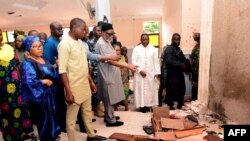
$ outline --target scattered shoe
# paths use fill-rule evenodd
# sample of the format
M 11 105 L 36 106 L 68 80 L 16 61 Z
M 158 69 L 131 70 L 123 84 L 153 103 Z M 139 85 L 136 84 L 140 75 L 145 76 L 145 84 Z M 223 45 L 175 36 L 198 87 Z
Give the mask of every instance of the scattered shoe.
M 125 122 L 117 121 L 113 123 L 106 122 L 106 126 L 109 127 L 111 127 L 122 126 L 124 123 Z
M 206 130 L 207 134 L 217 135 L 217 133 L 216 132 L 211 130 L 212 131 L 207 131 Z
M 88 141 L 96 141 L 107 140 L 107 138 L 102 136 L 97 135 L 93 137 L 89 137 L 88 135 L 87 140 Z
M 149 135 L 153 134 L 153 130 L 152 126 L 145 126 L 147 125 L 143 126 L 143 130 Z
M 119 116 L 115 116 L 115 119 L 118 120 L 121 118 Z M 107 121 L 104 117 L 104 122 L 108 122 Z
M 198 119 L 196 118 L 192 115 L 187 115 L 186 117 L 187 119 L 192 121 L 198 123 Z

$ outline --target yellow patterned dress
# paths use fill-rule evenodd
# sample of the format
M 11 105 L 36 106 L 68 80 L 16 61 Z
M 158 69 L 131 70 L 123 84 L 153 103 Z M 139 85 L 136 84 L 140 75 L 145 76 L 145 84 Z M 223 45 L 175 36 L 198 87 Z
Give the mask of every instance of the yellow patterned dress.
M 18 58 L 14 51 L 12 47 L 6 44 L 2 46 L 1 45 L 0 54 L 0 126 L 0 131 L 2 134 L 5 141 L 22 141 L 25 135 L 33 130 L 31 121 L 29 118 L 28 111 L 26 107 L 27 106 L 23 104 L 21 97 L 19 93 L 20 83 L 20 79 L 19 79 L 16 67 L 17 67 L 19 63 Z

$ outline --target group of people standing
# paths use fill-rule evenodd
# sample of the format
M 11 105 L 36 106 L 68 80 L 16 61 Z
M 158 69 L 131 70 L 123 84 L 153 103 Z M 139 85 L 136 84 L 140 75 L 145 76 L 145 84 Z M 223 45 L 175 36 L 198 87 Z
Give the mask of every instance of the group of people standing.
M 122 62 L 116 61 L 122 57 L 116 54 L 111 44 L 113 36 L 113 29 L 112 24 L 105 23 L 94 28 L 101 29 L 102 34 L 98 37 L 94 35 L 96 46 L 96 54 L 91 53 L 88 49 L 92 51 L 88 44 L 88 28 L 85 22 L 79 18 L 73 18 L 70 23 L 70 33 L 61 40 L 63 33 L 62 26 L 59 22 L 54 22 L 50 24 L 51 35 L 43 43 L 39 35 L 34 29 L 27 37 L 22 36 L 20 40 L 23 46 L 17 49 L 2 43 L 2 30 L 1 33 L 1 66 L 1 114 L 0 119 L 4 126 L 0 128 L 5 141 L 20 140 L 24 140 L 26 135 L 32 131 L 32 124 L 36 125 L 38 129 L 39 137 L 41 141 L 53 141 L 57 140 L 60 133 L 66 130 L 68 135 L 68 140 L 75 141 L 76 139 L 74 131 L 78 113 L 81 115 L 79 119 L 84 123 L 84 130 L 88 135 L 87 140 L 106 140 L 106 138 L 101 136 L 96 135 L 95 131 L 92 126 L 92 118 L 91 95 L 97 93 L 98 101 L 97 106 L 102 99 L 105 107 L 105 115 L 104 119 L 107 127 L 120 126 L 124 123 L 119 121 L 119 117 L 114 116 L 113 105 L 125 99 L 122 81 L 120 71 L 116 66 L 123 67 L 135 71 L 136 67 L 126 62 Z M 94 79 L 99 78 L 103 78 L 99 83 L 97 92 L 96 86 L 89 73 L 89 63 L 88 59 L 98 64 L 98 77 L 93 77 Z M 20 55 L 23 59 L 21 65 L 18 65 L 18 57 L 16 54 L 20 50 Z M 119 88 L 119 95 L 113 88 Z M 97 113 L 100 117 L 102 113 Z M 117 98 L 112 97 L 117 95 Z M 91 76 L 97 76 L 96 74 Z
M 158 94 L 159 102 L 159 106 L 162 106 L 163 98 L 162 94 L 165 87 L 166 91 L 166 95 L 165 102 L 169 107 L 171 111 L 175 109 L 174 105 L 174 101 L 178 101 L 177 108 L 177 109 L 181 109 L 183 105 L 184 100 L 184 96 L 186 92 L 185 78 L 184 75 L 185 74 L 189 75 L 191 81 L 192 87 L 192 91 L 191 100 L 197 100 L 198 88 L 198 80 L 199 64 L 199 60 L 200 38 L 200 34 L 198 33 L 194 33 L 193 38 L 197 43 L 196 44 L 192 51 L 191 55 L 189 56 L 190 60 L 187 59 L 179 46 L 180 45 L 181 37 L 178 33 L 174 33 L 172 37 L 171 44 L 166 46 L 163 48 L 163 52 L 161 58 L 161 79 Z
M 132 53 L 132 64 L 128 64 L 128 59 L 126 55 L 127 49 L 114 40 L 115 33 L 112 24 L 108 23 L 101 23 L 94 27 L 93 31 L 93 35 L 89 38 L 89 32 L 85 21 L 79 18 L 75 18 L 70 21 L 70 32 L 62 39 L 63 29 L 61 24 L 57 22 L 51 22 L 50 27 L 51 35 L 48 37 L 33 30 L 26 36 L 18 34 L 15 38 L 15 49 L 8 45 L 2 43 L 2 31 L 0 30 L 0 39 L 1 43 L 0 50 L 0 106 L 1 110 L 0 115 L 0 120 L 3 126 L 0 127 L 0 131 L 6 141 L 15 141 L 22 140 L 33 131 L 32 126 L 33 124 L 37 125 L 40 141 L 53 141 L 57 140 L 61 132 L 67 132 L 68 141 L 76 141 L 75 130 L 76 121 L 78 120 L 81 131 L 87 133 L 87 140 L 106 140 L 106 138 L 95 134 L 97 131 L 92 128 L 93 117 L 92 110 L 96 116 L 104 117 L 104 121 L 107 127 L 120 126 L 124 124 L 114 112 L 118 103 L 124 103 L 126 111 L 128 108 L 127 101 L 129 91 L 128 82 L 129 70 L 134 73 L 134 84 L 135 106 L 142 112 L 148 111 L 150 107 L 158 105 L 159 101 L 157 89 L 161 75 L 160 62 L 158 56 L 158 50 L 149 44 L 149 38 L 148 34 L 142 34 L 140 44 L 135 47 Z M 168 97 L 167 103 L 173 110 L 173 102 L 176 95 L 179 99 L 177 109 L 182 107 L 184 94 L 183 89 L 185 86 L 183 72 L 188 72 L 188 68 L 185 57 L 179 47 L 180 41 L 180 34 L 173 34 L 172 43 L 165 51 L 164 59 L 166 63 L 167 73 L 167 78 L 166 82 Z M 104 109 L 100 106 L 103 101 Z M 20 59 L 21 65 L 18 64 Z

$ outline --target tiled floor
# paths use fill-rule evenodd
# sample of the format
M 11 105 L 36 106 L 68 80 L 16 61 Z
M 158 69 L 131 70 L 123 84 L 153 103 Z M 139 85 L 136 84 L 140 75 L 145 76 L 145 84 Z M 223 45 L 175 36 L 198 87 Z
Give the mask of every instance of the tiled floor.
M 96 129 L 98 135 L 102 135 L 103 136 L 108 137 L 115 132 L 125 133 L 137 135 L 148 135 L 143 131 L 142 126 L 145 125 L 149 125 L 151 124 L 150 120 L 151 116 L 151 113 L 143 113 L 135 111 L 135 110 L 132 104 L 131 103 L 130 108 L 134 111 L 117 111 L 116 110 L 115 115 L 120 116 L 120 120 L 124 122 L 124 125 L 119 127 L 106 127 L 104 123 L 102 118 L 94 117 L 97 119 L 96 120 L 93 124 L 94 129 Z M 206 132 L 203 132 L 203 134 L 188 137 L 180 139 L 177 140 L 179 141 L 206 141 L 202 139 L 206 135 Z M 76 130 L 77 141 L 86 141 L 86 139 L 87 135 L 85 133 L 81 133 L 79 132 L 79 128 L 77 125 Z M 174 110 L 169 112 L 171 113 L 169 114 L 176 114 L 174 115 L 184 116 L 189 114 L 182 110 Z M 60 141 L 68 141 L 66 133 L 62 133 Z M 215 124 L 213 125 L 209 125 L 210 129 L 213 126 L 216 128 L 219 126 Z M 1 139 L 0 137 L 0 141 L 4 141 Z M 152 135 L 149 137 L 153 137 Z
M 142 126 L 145 125 L 150 125 L 150 123 L 151 113 L 145 113 L 137 112 L 133 104 L 133 97 L 130 97 L 130 102 L 129 107 L 130 111 L 122 111 L 124 108 L 125 107 L 121 106 L 117 109 L 122 110 L 120 111 L 116 111 L 115 114 L 116 116 L 120 116 L 120 121 L 124 121 L 124 125 L 119 127 L 106 127 L 104 122 L 103 119 L 104 118 L 93 117 L 97 119 L 96 120 L 93 124 L 94 129 L 98 130 L 97 131 L 97 135 L 108 137 L 115 132 L 125 133 L 139 135 L 148 135 L 143 131 Z M 78 140 L 76 141 L 85 141 L 87 136 L 86 134 L 82 133 L 79 132 L 79 127 L 76 128 L 76 133 Z M 61 136 L 61 141 L 67 141 L 67 135 L 64 133 L 62 133 Z
M 151 125 L 151 123 L 150 119 L 152 115 L 151 113 L 145 113 L 137 112 L 134 106 L 133 101 L 133 95 L 131 95 L 129 101 L 130 99 L 130 102 L 129 107 L 130 111 L 116 111 L 115 114 L 116 116 L 120 116 L 120 120 L 124 122 L 124 125 L 119 127 L 106 127 L 103 118 L 94 117 L 96 118 L 96 120 L 93 124 L 93 128 L 97 130 L 97 134 L 103 136 L 108 137 L 115 132 L 125 133 L 137 135 L 148 135 L 142 130 L 143 125 Z M 177 141 L 204 141 L 203 138 L 206 134 L 204 131 L 203 134 L 195 136 L 188 137 L 186 138 L 180 139 Z M 85 133 L 83 133 L 79 132 L 79 128 L 77 125 L 76 130 L 77 141 L 85 141 L 87 136 Z M 170 114 L 175 114 L 180 116 L 184 116 L 188 114 L 182 110 L 173 110 L 175 111 L 170 111 Z M 63 133 L 59 136 L 61 137 L 60 141 L 68 141 L 66 133 Z M 123 110 L 124 108 L 125 107 L 121 106 L 120 105 L 119 110 Z M 1 138 L 1 134 L 0 136 L 0 141 L 4 141 Z M 152 135 L 149 137 L 153 137 Z
M 120 120 L 124 122 L 124 125 L 119 127 L 106 127 L 103 121 L 103 118 L 95 118 L 97 119 L 93 124 L 94 129 L 98 130 L 97 131 L 97 134 L 103 136 L 108 137 L 115 132 L 126 133 L 130 134 L 143 135 L 148 135 L 143 131 L 142 126 L 145 125 L 150 124 L 150 113 L 144 113 L 128 111 L 118 111 L 114 113 L 116 114 L 116 115 L 121 117 L 121 119 Z M 87 136 L 85 135 L 87 134 L 80 133 L 78 127 L 76 130 L 78 140 L 76 141 L 85 141 Z M 61 136 L 61 141 L 67 141 L 67 138 L 65 133 L 64 132 Z

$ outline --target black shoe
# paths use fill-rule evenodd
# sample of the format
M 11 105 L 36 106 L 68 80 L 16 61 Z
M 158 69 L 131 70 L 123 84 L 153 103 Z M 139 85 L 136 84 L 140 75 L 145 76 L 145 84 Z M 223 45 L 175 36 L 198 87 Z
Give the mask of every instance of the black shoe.
M 153 127 L 151 126 L 143 126 L 143 130 L 149 135 L 153 134 Z
M 129 90 L 129 95 L 132 95 L 133 93 L 133 92 L 130 88 Z
M 87 141 L 96 141 L 107 140 L 107 138 L 106 137 L 95 135 L 97 136 L 91 137 L 88 136 L 87 138 Z
M 97 120 L 94 118 L 93 117 L 92 122 L 95 122 Z
M 25 135 L 23 136 L 23 140 L 29 140 L 34 141 L 38 141 L 38 137 L 33 133 L 30 135 Z
M 122 126 L 124 123 L 125 122 L 117 121 L 113 123 L 110 123 L 106 122 L 106 126 L 109 127 Z
M 177 109 L 182 109 L 182 106 L 184 105 L 177 105 Z
M 119 116 L 115 116 L 115 119 L 118 120 L 121 118 Z M 104 122 L 108 122 L 107 121 L 104 117 Z
M 62 128 L 64 129 L 61 129 L 61 132 L 67 133 L 66 128 Z
M 186 117 L 187 119 L 192 121 L 198 123 L 198 119 L 192 115 L 187 115 Z
M 172 106 L 169 106 L 170 111 L 171 110 L 175 110 L 176 109 Z
M 147 112 L 146 107 L 140 107 L 139 110 L 140 112 L 145 113 Z

